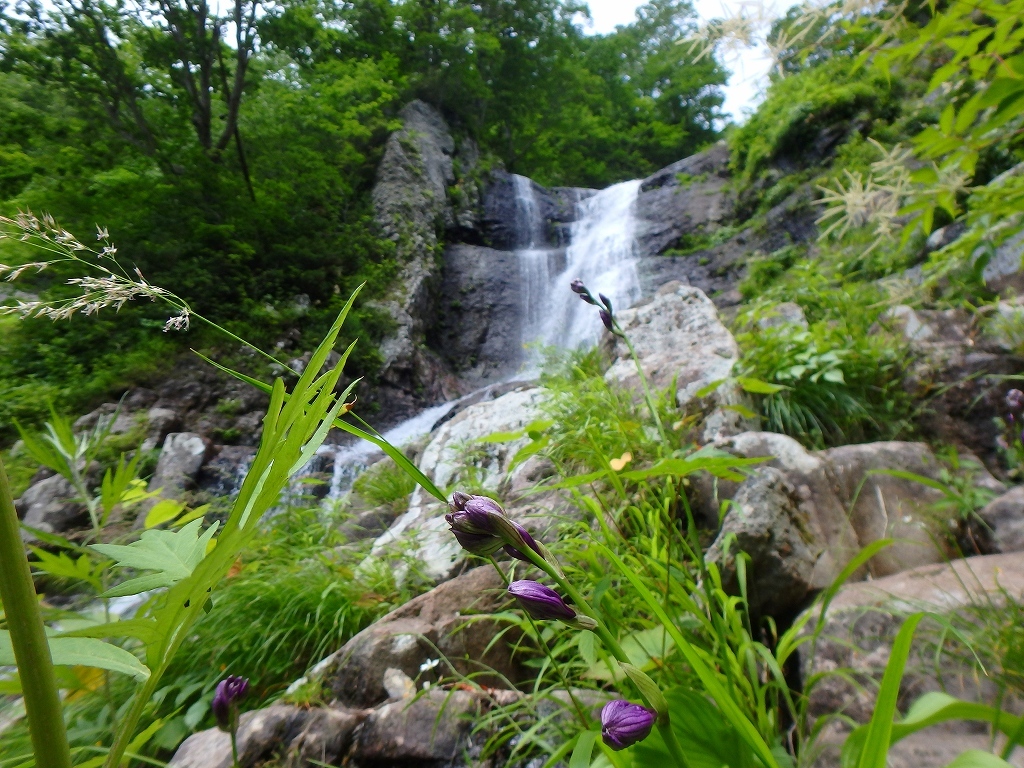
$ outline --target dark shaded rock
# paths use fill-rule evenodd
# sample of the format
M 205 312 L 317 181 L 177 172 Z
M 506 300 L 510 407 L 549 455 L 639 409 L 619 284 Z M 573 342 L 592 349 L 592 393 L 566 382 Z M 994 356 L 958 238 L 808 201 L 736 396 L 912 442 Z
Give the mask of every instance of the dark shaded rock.
M 212 496 L 228 496 L 238 490 L 257 450 L 247 446 L 220 446 L 215 449 L 215 456 L 205 463 L 196 477 L 196 488 Z
M 529 179 L 540 224 L 540 232 L 531 233 L 531 223 L 524 221 L 524 213 L 518 205 L 515 176 L 503 170 L 492 171 L 483 200 L 482 226 L 485 244 L 493 248 L 506 250 L 547 244 L 564 245 L 567 241 L 568 225 L 577 219 L 579 201 L 593 194 L 594 190 L 560 187 L 548 189 Z
M 732 214 L 732 202 L 727 190 L 729 150 L 723 141 L 698 154 L 679 161 L 657 172 L 643 181 L 636 203 L 636 214 L 638 221 L 637 236 L 640 255 L 655 256 L 676 245 L 682 237 L 706 230 L 723 222 Z
M 243 713 L 240 718 L 237 740 L 239 765 L 246 768 L 274 759 L 282 760 L 289 768 L 312 768 L 315 760 L 333 765 L 346 755 L 356 728 L 369 713 L 342 709 L 310 709 L 278 704 L 265 709 Z M 213 728 L 192 735 L 182 743 L 168 764 L 169 768 L 230 768 L 232 761 L 230 738 L 226 732 Z
M 996 553 L 1024 552 L 1024 486 L 1017 486 L 993 500 L 980 511 L 979 515 L 990 530 L 988 536 L 990 548 Z
M 519 264 L 516 253 L 466 245 L 455 245 L 446 249 L 441 288 L 434 328 L 429 336 L 429 342 L 453 369 L 461 373 L 468 387 L 480 386 L 488 381 L 502 378 L 515 370 L 523 359 L 521 336 L 523 301 Z
M 747 589 L 750 610 L 757 615 L 780 615 L 803 604 L 813 587 L 813 572 L 824 545 L 811 532 L 810 521 L 801 510 L 796 491 L 781 471 L 770 466 L 755 471 L 741 487 L 723 521 L 719 535 L 707 553 L 707 559 L 721 567 L 724 587 L 734 593 L 740 593 L 735 561 L 738 551 L 750 555 Z
M 29 487 L 15 504 L 18 515 L 25 525 L 49 533 L 60 533 L 89 524 L 88 509 L 84 504 L 72 501 L 77 495 L 70 483 L 61 475 L 51 475 Z
M 998 446 L 999 428 L 995 422 L 996 417 L 1005 417 L 1005 394 L 1013 385 L 1012 380 L 993 386 L 992 376 L 1017 375 L 1024 367 L 1024 359 L 1003 350 L 998 342 L 983 333 L 977 318 L 962 310 L 921 310 L 902 305 L 890 310 L 884 324 L 903 334 L 909 342 L 914 355 L 907 378 L 908 390 L 927 405 L 917 420 L 923 436 L 932 441 L 956 446 L 978 457 L 993 471 L 999 471 L 1000 461 Z
M 423 663 L 442 654 L 464 675 L 492 668 L 496 674 L 483 676 L 477 680 L 480 684 L 501 687 L 505 684 L 501 677 L 514 681 L 523 678 L 523 672 L 513 659 L 507 642 L 500 642 L 484 652 L 503 626 L 492 620 L 469 618 L 497 611 L 505 601 L 503 585 L 494 569 L 488 566 L 474 569 L 433 589 L 395 610 L 355 636 L 324 665 L 323 677 L 335 696 L 347 706 L 374 706 L 388 699 L 383 680 L 388 669 L 399 669 L 411 678 L 416 678 Z
M 357 734 L 351 757 L 355 764 L 363 766 L 408 765 L 440 766 L 449 765 L 466 750 L 474 718 L 481 710 L 480 697 L 470 692 L 435 690 L 415 699 L 390 703 L 374 711 L 363 723 Z

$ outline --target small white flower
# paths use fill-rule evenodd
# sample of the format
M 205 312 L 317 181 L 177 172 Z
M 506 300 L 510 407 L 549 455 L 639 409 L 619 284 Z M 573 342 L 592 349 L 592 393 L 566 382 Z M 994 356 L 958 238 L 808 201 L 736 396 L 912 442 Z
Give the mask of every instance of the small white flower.
M 420 673 L 424 673 L 429 671 L 437 667 L 440 663 L 440 659 L 427 659 L 424 663 L 420 665 L 419 669 Z

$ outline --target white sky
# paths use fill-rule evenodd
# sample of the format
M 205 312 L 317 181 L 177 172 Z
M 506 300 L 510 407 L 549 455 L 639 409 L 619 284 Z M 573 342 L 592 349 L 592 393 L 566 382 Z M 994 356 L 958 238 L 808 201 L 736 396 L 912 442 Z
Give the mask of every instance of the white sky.
M 722 62 L 732 73 L 725 89 L 724 111 L 731 114 L 737 123 L 744 119 L 744 113 L 751 110 L 760 100 L 770 66 L 770 61 L 766 52 L 754 49 L 739 52 L 725 57 Z M 643 4 L 643 0 L 588 0 L 594 25 L 589 31 L 603 33 L 614 31 L 616 26 L 633 22 L 635 9 Z M 694 0 L 694 6 L 702 19 L 723 17 L 726 9 L 736 10 L 744 4 L 749 5 L 749 0 Z

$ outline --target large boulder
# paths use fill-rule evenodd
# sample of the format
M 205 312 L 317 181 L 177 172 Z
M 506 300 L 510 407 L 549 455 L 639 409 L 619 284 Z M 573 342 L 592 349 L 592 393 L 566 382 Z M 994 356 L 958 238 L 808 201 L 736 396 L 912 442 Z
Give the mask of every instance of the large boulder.
M 150 492 L 159 492 L 160 498 L 171 499 L 179 499 L 187 492 L 196 488 L 196 479 L 211 452 L 211 445 L 198 433 L 171 433 L 166 438 L 156 468 L 148 486 Z M 154 499 L 140 505 L 135 527 L 139 529 L 143 526 L 146 514 L 158 501 Z
M 544 390 L 530 385 L 523 385 L 492 400 L 484 400 L 461 410 L 437 429 L 421 455 L 418 466 L 438 487 L 456 489 L 460 483 L 467 483 L 498 492 L 518 450 L 529 441 L 529 437 L 488 443 L 481 440 L 492 434 L 516 432 L 539 418 Z M 418 561 L 420 572 L 439 583 L 458 572 L 465 560 L 465 554 L 449 531 L 444 518 L 448 508 L 417 487 L 410 500 L 409 509 L 394 522 L 386 532 L 375 540 L 371 557 L 381 557 L 398 547 Z M 535 517 L 528 527 L 541 534 L 544 521 Z
M 814 765 L 824 768 L 838 765 L 838 749 L 850 729 L 846 722 L 867 723 L 874 709 L 875 692 L 889 658 L 892 643 L 907 614 L 925 610 L 944 615 L 961 614 L 967 616 L 979 606 L 999 607 L 1005 600 L 1024 601 L 1024 562 L 1018 555 L 990 555 L 919 567 L 893 576 L 844 586 L 829 606 L 819 637 L 801 648 L 802 679 L 818 681 L 808 691 L 808 713 L 812 719 L 829 718 L 820 742 L 825 751 Z M 904 710 L 917 698 L 928 691 L 943 690 L 966 700 L 994 703 L 998 687 L 975 670 L 969 653 L 936 655 L 934 645 L 939 628 L 930 634 L 925 624 L 918 631 L 901 689 L 899 707 Z M 986 735 L 961 724 L 934 727 L 893 747 L 889 764 L 917 768 L 942 768 L 957 754 L 969 748 L 989 749 Z M 810 633 L 816 625 L 819 609 L 815 607 L 804 631 Z M 1012 709 L 1021 702 L 1003 701 Z
M 945 497 L 940 491 L 898 473 L 913 473 L 933 482 L 941 479 L 943 466 L 924 443 L 886 442 L 852 445 L 812 453 L 789 437 L 775 433 L 747 432 L 717 441 L 716 447 L 744 458 L 763 458 L 767 461 L 740 483 L 698 477 L 693 480 L 694 509 L 706 523 L 717 522 L 722 502 L 732 501 L 711 551 L 718 559 L 730 534 L 745 544 L 732 543 L 732 548 L 746 549 L 753 558 L 749 570 L 760 610 L 777 617 L 786 617 L 804 605 L 813 592 L 829 586 L 861 549 L 885 537 L 895 541 L 854 574 L 853 579 L 885 577 L 923 564 L 941 563 L 956 555 L 949 545 L 950 529 L 949 513 L 939 514 L 933 505 Z M 973 479 L 981 486 L 997 492 L 1003 486 L 980 467 Z M 732 578 L 731 561 L 724 560 L 727 577 Z M 776 588 L 773 573 L 786 588 Z M 761 601 L 758 590 L 762 583 L 766 585 Z M 799 541 L 789 541 L 799 531 Z
M 740 590 L 737 578 L 736 558 L 739 553 L 746 553 L 754 565 L 747 584 L 748 606 L 756 616 L 778 611 L 780 606 L 793 606 L 801 604 L 812 590 L 815 566 L 824 548 L 823 542 L 814 536 L 807 517 L 801 510 L 796 490 L 781 471 L 770 466 L 755 471 L 750 479 L 742 485 L 724 519 L 719 535 L 706 554 L 707 562 L 718 564 L 724 575 L 723 584 L 727 590 L 737 594 Z
M 23 523 L 27 526 L 48 533 L 62 533 L 88 524 L 89 520 L 87 507 L 82 503 L 75 500 L 77 495 L 70 482 L 60 475 L 53 475 L 30 486 L 15 504 L 16 510 Z
M 988 528 L 988 546 L 996 553 L 1024 552 L 1024 486 L 1017 486 L 994 499 L 979 512 L 979 516 Z
M 523 670 L 511 655 L 509 636 L 491 644 L 506 626 L 486 616 L 500 611 L 506 601 L 502 580 L 491 566 L 482 566 L 444 583 L 395 610 L 355 636 L 320 667 L 319 674 L 338 700 L 347 706 L 364 707 L 379 705 L 390 697 L 384 681 L 389 670 L 397 670 L 414 679 L 421 677 L 421 666 L 443 656 L 440 674 L 449 674 L 448 663 L 462 674 L 474 674 L 478 683 L 503 688 L 508 682 L 523 679 Z
M 672 282 L 660 287 L 653 297 L 617 313 L 618 321 L 633 345 L 645 374 L 653 387 L 667 387 L 675 382 L 677 405 L 703 418 L 702 440 L 707 442 L 752 428 L 748 420 L 728 407 L 744 403 L 746 398 L 737 386 L 726 382 L 709 393 L 703 392 L 711 384 L 728 380 L 740 356 L 736 340 L 721 321 L 715 306 L 701 290 L 678 282 Z M 628 348 L 622 340 L 607 333 L 605 343 L 614 357 L 614 362 L 605 375 L 606 380 L 641 391 L 639 376 Z

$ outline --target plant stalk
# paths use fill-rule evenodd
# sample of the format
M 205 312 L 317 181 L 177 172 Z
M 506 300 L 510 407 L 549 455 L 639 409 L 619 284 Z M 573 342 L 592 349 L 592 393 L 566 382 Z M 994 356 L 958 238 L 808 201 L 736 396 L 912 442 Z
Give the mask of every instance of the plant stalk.
M 17 517 L 5 468 L 0 460 L 0 601 L 3 605 L 20 679 L 35 760 L 36 768 L 71 768 L 71 758 L 55 673 L 29 564 L 24 551 Z
M 623 340 L 628 349 L 636 367 L 643 387 L 645 400 L 652 417 L 655 423 L 664 446 L 668 447 L 668 437 L 656 408 L 646 375 L 642 368 L 640 361 L 634 347 L 628 337 L 622 330 L 617 321 L 613 321 L 616 335 Z

